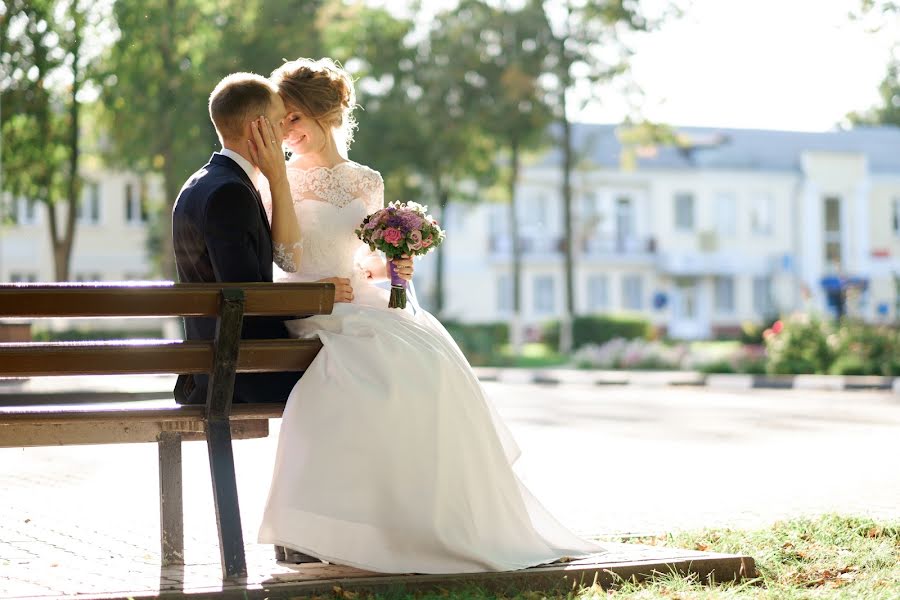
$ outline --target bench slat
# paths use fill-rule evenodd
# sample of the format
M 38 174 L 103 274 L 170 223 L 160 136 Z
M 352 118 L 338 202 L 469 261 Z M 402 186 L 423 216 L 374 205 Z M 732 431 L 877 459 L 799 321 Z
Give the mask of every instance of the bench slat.
M 183 441 L 201 441 L 206 439 L 205 424 L 201 422 L 161 422 L 144 420 L 140 421 L 79 422 L 62 424 L 24 423 L 7 426 L 0 425 L 0 447 L 12 448 L 61 445 L 128 443 L 141 443 L 157 441 L 159 434 L 165 431 L 181 431 Z M 252 439 L 266 437 L 269 431 L 267 419 L 258 419 L 231 422 L 232 439 Z
M 210 372 L 213 361 L 213 347 L 211 342 L 197 341 L 140 340 L 138 341 L 0 344 L 0 377 L 24 377 L 78 375 L 130 374 L 194 374 Z M 272 372 L 305 370 L 315 357 L 322 344 L 317 340 L 279 339 L 275 340 L 241 340 L 237 366 L 237 372 Z
M 0 285 L 0 317 L 29 318 L 52 317 L 113 317 L 216 316 L 219 311 L 221 290 L 225 288 L 240 288 L 245 290 L 245 315 L 296 316 L 330 314 L 334 303 L 334 285 L 329 283 L 278 283 L 188 284 L 167 282 L 150 284 L 146 282 L 127 283 L 119 282 L 98 284 L 61 283 L 57 284 L 22 284 Z
M 110 408 L 98 409 L 93 407 L 89 409 L 77 406 L 55 407 L 51 411 L 40 407 L 22 407 L 0 408 L 0 426 L 24 424 L 59 424 L 84 423 L 124 422 L 148 420 L 160 423 L 185 422 L 202 423 L 205 412 L 205 405 L 184 405 L 159 408 L 136 409 L 132 408 Z M 230 416 L 232 422 L 276 418 L 281 418 L 285 405 L 281 403 L 269 403 L 247 404 L 233 404 Z

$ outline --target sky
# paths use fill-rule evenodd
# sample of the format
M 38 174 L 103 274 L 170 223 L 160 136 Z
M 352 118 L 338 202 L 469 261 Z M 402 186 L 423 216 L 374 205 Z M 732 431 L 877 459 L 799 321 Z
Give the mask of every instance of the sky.
M 620 122 L 629 114 L 673 125 L 818 131 L 833 129 L 849 112 L 865 110 L 878 102 L 877 87 L 883 78 L 895 41 L 900 39 L 900 16 L 877 33 L 869 31 L 874 20 L 865 23 L 850 21 L 848 14 L 859 6 L 859 0 L 685 0 L 690 5 L 685 15 L 654 33 L 633 39 L 632 78 L 644 93 L 636 115 L 622 93 L 614 89 L 602 91 L 601 100 L 577 114 L 577 120 L 603 123 Z M 368 0 L 404 14 L 407 0 Z M 455 4 L 454 0 L 425 0 L 424 6 L 432 13 Z M 662 0 L 643 0 L 655 4 Z
M 886 24 L 879 33 L 871 33 L 871 23 L 852 22 L 847 14 L 858 5 L 858 0 L 695 0 L 685 17 L 635 41 L 631 75 L 644 92 L 642 112 L 648 119 L 679 125 L 819 131 L 831 129 L 852 110 L 863 110 L 879 102 L 877 87 L 884 77 L 894 42 L 900 39 L 900 18 Z M 583 111 L 580 119 L 595 122 L 618 121 L 629 112 L 618 93 L 608 93 L 602 102 Z

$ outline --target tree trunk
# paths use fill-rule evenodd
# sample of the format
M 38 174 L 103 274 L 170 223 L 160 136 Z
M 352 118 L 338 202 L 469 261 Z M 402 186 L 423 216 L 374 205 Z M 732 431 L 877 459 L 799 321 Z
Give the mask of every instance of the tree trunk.
M 522 253 L 517 210 L 517 188 L 520 166 L 520 152 L 518 139 L 512 138 L 510 146 L 511 153 L 510 166 L 510 176 L 508 184 L 509 204 L 509 227 L 511 243 L 511 256 L 513 299 L 513 313 L 510 325 L 510 345 L 514 356 L 521 356 L 523 342 L 521 289 L 522 271 Z
M 161 276 L 167 279 L 176 280 L 176 274 L 172 233 L 172 210 L 181 185 L 175 165 L 175 150 L 173 118 L 169 112 L 161 125 L 161 153 L 164 158 L 163 173 L 163 188 L 166 196 L 161 215 L 157 215 L 160 237 L 159 267 Z M 172 43 L 173 39 L 172 32 L 176 30 L 174 23 L 170 20 L 165 26 L 160 38 L 160 54 L 165 73 L 176 73 L 176 62 Z M 172 21 L 178 17 L 178 0 L 168 0 L 168 9 L 167 14 Z M 170 94 L 175 95 L 179 93 L 174 76 L 168 83 Z
M 159 259 L 160 274 L 167 279 L 176 280 L 176 272 L 174 258 L 174 248 L 172 234 L 172 210 L 181 186 L 171 156 L 167 156 L 165 165 L 163 169 L 163 188 L 166 196 L 162 211 L 157 217 L 160 221 L 159 225 L 161 236 Z
M 435 273 L 434 302 L 433 313 L 439 319 L 443 316 L 444 306 L 444 273 L 445 267 L 444 244 L 437 246 L 436 255 Z M 446 215 L 446 211 L 449 201 L 449 191 L 444 188 L 442 184 L 438 181 L 435 185 L 440 210 L 439 223 L 441 223 L 442 228 L 446 226 L 444 222 Z
M 560 323 L 559 352 L 565 356 L 573 350 L 573 320 L 575 312 L 574 257 L 574 248 L 572 230 L 572 200 L 571 177 L 574 164 L 574 152 L 572 147 L 571 128 L 566 108 L 567 93 L 568 87 L 563 87 L 562 95 L 563 165 L 562 197 L 563 201 L 563 217 L 564 233 L 563 240 L 565 272 L 565 303 Z
M 81 193 L 81 180 L 79 172 L 80 156 L 79 128 L 80 124 L 80 107 L 77 97 L 81 84 L 80 61 L 83 30 L 85 20 L 83 15 L 78 12 L 76 1 L 71 4 L 73 28 L 72 51 L 72 77 L 69 132 L 69 168 L 67 186 L 67 208 L 64 232 L 61 238 L 56 237 L 56 231 L 53 232 L 53 248 L 55 273 L 57 281 L 66 281 L 70 279 L 71 256 L 74 240 L 77 211 Z

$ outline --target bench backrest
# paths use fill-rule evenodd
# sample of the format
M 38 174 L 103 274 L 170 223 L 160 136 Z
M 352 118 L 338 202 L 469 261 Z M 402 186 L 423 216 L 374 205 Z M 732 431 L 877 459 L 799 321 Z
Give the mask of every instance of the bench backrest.
M 240 340 L 240 332 L 243 316 L 307 316 L 331 313 L 334 301 L 334 285 L 322 283 L 287 283 L 195 284 L 155 283 L 151 284 L 24 284 L 0 285 L 0 318 L 97 317 L 148 317 L 171 316 L 217 318 L 216 338 L 210 341 L 128 340 L 93 342 L 10 343 L 0 344 L 0 377 L 19 377 L 69 375 L 174 373 L 181 374 L 211 373 L 210 398 L 207 409 L 227 416 L 235 372 L 265 372 L 305 370 L 322 345 L 316 340 Z

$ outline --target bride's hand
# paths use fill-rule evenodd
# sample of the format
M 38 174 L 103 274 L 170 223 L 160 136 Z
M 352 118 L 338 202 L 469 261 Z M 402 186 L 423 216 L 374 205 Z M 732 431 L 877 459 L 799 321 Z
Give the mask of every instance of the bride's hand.
M 407 281 L 411 281 L 414 273 L 414 268 L 413 259 L 407 255 L 403 255 L 401 258 L 397 258 L 392 260 L 393 263 L 399 277 Z
M 275 187 L 272 183 L 286 178 L 286 165 L 284 152 L 281 143 L 280 135 L 276 135 L 275 129 L 267 117 L 262 116 L 251 123 L 252 140 L 248 140 L 248 148 L 253 161 L 270 183 L 270 187 Z
M 333 283 L 335 286 L 335 303 L 341 302 L 348 303 L 353 301 L 353 291 L 348 278 L 332 277 L 318 280 L 319 283 Z

